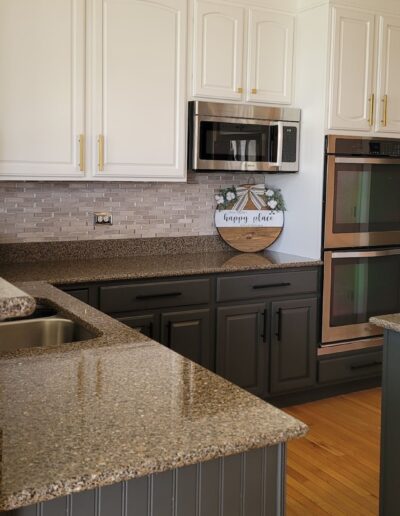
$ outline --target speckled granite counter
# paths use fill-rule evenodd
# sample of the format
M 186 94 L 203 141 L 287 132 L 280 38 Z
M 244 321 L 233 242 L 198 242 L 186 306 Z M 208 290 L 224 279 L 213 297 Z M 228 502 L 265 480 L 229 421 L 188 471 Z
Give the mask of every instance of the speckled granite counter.
M 374 317 L 370 318 L 370 322 L 375 325 L 384 329 L 389 330 L 395 331 L 400 333 L 400 313 L 397 314 L 393 314 Z
M 22 281 L 45 280 L 53 284 L 65 284 L 85 282 L 130 279 L 194 275 L 214 273 L 226 273 L 238 271 L 263 270 L 317 266 L 323 264 L 320 261 L 276 252 L 268 252 L 253 254 L 238 253 L 227 251 L 214 252 L 162 255 L 118 257 L 113 258 L 81 259 L 49 262 L 41 261 L 30 263 L 0 264 L 0 275 L 11 281 Z
M 23 290 L 41 300 L 46 300 L 97 334 L 97 338 L 84 342 L 52 347 L 24 350 L 0 357 L 0 376 L 2 427 L 0 510 L 7 510 L 55 498 L 66 494 L 166 470 L 281 442 L 304 435 L 308 428 L 297 420 L 157 343 L 45 283 L 36 282 L 19 285 Z
M 35 309 L 36 305 L 35 299 L 32 297 L 0 277 L 0 321 L 10 318 L 28 316 L 32 314 Z

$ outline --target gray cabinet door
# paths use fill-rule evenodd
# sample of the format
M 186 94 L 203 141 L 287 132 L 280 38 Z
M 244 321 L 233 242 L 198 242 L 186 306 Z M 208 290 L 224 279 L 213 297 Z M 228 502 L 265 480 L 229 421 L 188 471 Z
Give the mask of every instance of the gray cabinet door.
M 216 373 L 254 394 L 261 396 L 265 393 L 267 382 L 267 362 L 265 326 L 266 322 L 266 308 L 264 303 L 256 303 L 217 308 L 217 350 Z
M 161 313 L 161 343 L 180 354 L 193 361 L 202 365 L 207 368 L 212 369 L 212 353 L 213 341 L 211 329 L 210 309 L 199 309 L 197 310 L 167 312 Z
M 316 342 L 317 310 L 317 298 L 310 299 L 278 301 L 271 304 L 272 314 L 272 332 L 270 358 L 270 390 L 271 394 L 281 393 L 306 387 L 311 386 L 315 383 L 317 346 Z
M 159 314 L 149 313 L 151 314 L 136 315 L 126 316 L 116 318 L 121 322 L 139 331 L 143 334 L 153 339 L 158 340 L 159 338 Z

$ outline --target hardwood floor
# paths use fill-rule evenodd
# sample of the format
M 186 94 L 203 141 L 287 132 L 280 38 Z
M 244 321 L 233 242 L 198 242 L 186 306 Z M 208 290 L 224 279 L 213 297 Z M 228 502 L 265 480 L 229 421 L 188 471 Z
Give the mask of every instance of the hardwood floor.
M 380 389 L 371 389 L 283 409 L 308 424 L 310 431 L 306 437 L 289 443 L 288 448 L 287 489 L 287 516 L 304 516 L 331 515 L 366 516 L 378 514 L 379 481 Z

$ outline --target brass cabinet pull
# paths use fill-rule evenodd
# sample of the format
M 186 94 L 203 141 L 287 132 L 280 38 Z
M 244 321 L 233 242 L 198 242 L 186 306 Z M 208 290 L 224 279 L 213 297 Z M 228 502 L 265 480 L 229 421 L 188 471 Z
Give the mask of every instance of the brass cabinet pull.
M 373 92 L 369 98 L 369 119 L 368 121 L 370 126 L 373 126 L 374 122 L 374 112 L 375 96 Z
M 252 88 L 251 91 L 252 94 L 257 94 L 257 89 L 256 88 Z
M 81 172 L 85 171 L 85 137 L 82 133 L 78 138 L 79 144 L 79 167 Z
M 237 90 L 237 91 L 239 94 L 243 93 L 243 88 L 242 87 L 238 87 Z
M 99 135 L 98 138 L 98 169 L 99 171 L 103 171 L 104 169 L 104 137 L 103 135 Z
M 384 95 L 382 99 L 383 107 L 383 115 L 381 121 L 382 126 L 385 127 L 387 126 L 387 117 L 388 99 L 388 94 Z

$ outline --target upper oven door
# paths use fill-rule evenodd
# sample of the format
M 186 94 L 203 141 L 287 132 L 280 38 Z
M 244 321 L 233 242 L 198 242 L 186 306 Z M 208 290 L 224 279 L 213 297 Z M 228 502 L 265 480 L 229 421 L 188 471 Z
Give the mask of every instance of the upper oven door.
M 391 158 L 355 157 L 341 157 L 329 155 L 327 161 L 324 249 L 336 248 L 392 245 L 400 245 L 400 204 L 399 200 L 400 184 L 400 160 Z
M 272 121 L 235 118 L 214 117 L 201 115 L 194 117 L 193 140 L 193 170 L 262 171 L 275 171 L 279 169 L 280 159 L 282 155 L 282 123 Z

